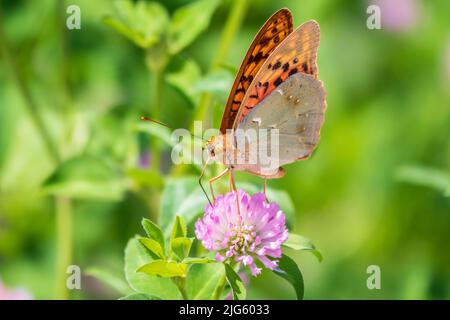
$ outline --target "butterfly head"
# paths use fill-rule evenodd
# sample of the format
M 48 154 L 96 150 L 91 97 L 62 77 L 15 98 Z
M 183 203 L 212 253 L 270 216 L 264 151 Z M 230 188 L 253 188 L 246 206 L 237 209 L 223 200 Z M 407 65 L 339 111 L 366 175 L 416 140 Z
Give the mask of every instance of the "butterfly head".
M 224 151 L 225 150 L 224 145 L 224 136 L 222 135 L 217 135 L 219 136 L 214 136 L 209 139 L 206 143 L 206 147 L 208 154 L 208 155 L 211 159 L 212 160 L 216 161 L 221 162 L 223 163 Z

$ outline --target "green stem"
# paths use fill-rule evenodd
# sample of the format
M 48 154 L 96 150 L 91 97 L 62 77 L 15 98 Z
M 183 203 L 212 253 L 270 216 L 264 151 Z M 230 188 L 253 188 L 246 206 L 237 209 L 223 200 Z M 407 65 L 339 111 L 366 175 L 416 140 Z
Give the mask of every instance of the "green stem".
M 237 33 L 241 25 L 247 10 L 249 2 L 249 0 L 234 0 L 231 4 L 231 10 L 228 16 L 223 30 L 215 57 L 212 60 L 209 70 L 210 72 L 221 66 L 224 62 L 227 56 Z M 193 117 L 193 120 L 200 120 L 207 121 L 206 116 L 213 101 L 213 96 L 209 93 L 206 92 L 201 96 L 199 104 L 196 109 L 196 112 Z M 171 175 L 178 176 L 182 174 L 189 166 L 185 165 L 172 166 Z M 193 122 L 191 126 L 191 132 L 193 129 Z
M 57 26 L 59 33 L 61 55 L 60 76 L 62 89 L 63 99 L 63 104 L 62 104 L 66 112 L 71 106 L 71 94 L 69 76 L 69 63 L 70 59 L 67 35 L 66 21 L 66 17 L 65 13 L 66 7 L 65 0 L 59 0 L 56 7 L 58 19 L 57 22 Z
M 160 120 L 160 113 L 162 106 L 162 98 L 163 94 L 162 89 L 163 91 L 164 68 L 153 71 L 154 76 L 153 83 L 154 104 L 152 110 L 152 118 L 158 121 Z M 161 153 L 159 139 L 156 137 L 152 137 L 151 142 L 151 168 L 155 173 L 159 173 L 160 169 Z
M 234 0 L 231 6 L 231 11 L 226 21 L 224 29 L 222 33 L 217 53 L 212 63 L 212 68 L 219 67 L 225 60 L 234 41 L 236 34 L 239 30 L 246 13 L 249 4 L 249 0 Z
M 219 281 L 212 296 L 212 299 L 214 300 L 218 300 L 222 297 L 221 296 L 226 284 L 226 275 L 224 274 L 219 280 Z
M 57 243 L 56 280 L 56 298 L 62 300 L 70 297 L 66 282 L 67 276 L 67 267 L 73 263 L 73 216 L 72 199 L 63 197 L 56 197 L 56 204 L 57 234 Z M 59 0 L 57 7 L 56 5 L 57 12 L 56 12 L 61 44 L 61 72 L 60 77 L 63 88 L 63 99 L 62 106 L 63 114 L 66 120 L 67 128 L 67 134 L 69 137 L 73 134 L 74 126 L 72 119 L 73 111 L 74 113 L 69 74 L 69 66 L 70 60 L 66 24 L 66 0 Z
M 167 65 L 171 58 L 167 51 L 166 45 L 162 41 L 162 43 L 147 50 L 145 57 L 145 62 L 149 72 L 149 74 L 153 76 L 152 82 L 153 86 L 151 92 L 153 96 L 152 106 L 150 114 L 153 119 L 160 122 L 160 112 L 162 107 L 163 101 L 164 75 Z M 151 170 L 158 174 L 160 173 L 160 145 L 158 137 L 151 137 Z
M 221 298 L 222 294 L 223 291 L 227 283 L 226 275 L 225 271 L 223 275 L 221 278 L 220 278 L 218 283 L 212 296 L 213 300 L 218 300 Z M 240 263 L 237 263 L 233 261 L 229 263 L 231 264 L 230 265 L 234 270 L 237 274 L 238 272 L 240 267 Z
M 32 97 L 31 92 L 24 79 L 18 69 L 17 64 L 11 51 L 10 46 L 6 37 L 4 30 L 3 16 L 0 7 L 0 44 L 5 63 L 10 68 L 11 74 L 25 102 L 25 105 L 30 116 L 43 141 L 51 160 L 57 164 L 60 160 L 59 153 L 51 138 L 51 136 L 45 125 L 43 120 L 38 111 L 38 107 Z
M 244 17 L 246 13 L 249 1 L 247 0 L 234 0 L 231 4 L 231 11 L 226 21 L 224 29 L 222 33 L 218 48 L 216 51 L 216 55 L 213 59 L 210 67 L 210 71 L 215 70 L 223 64 L 228 54 L 237 33 L 242 23 Z M 206 115 L 212 102 L 212 97 L 210 93 L 205 93 L 202 97 L 193 120 L 199 119 L 206 120 Z
M 61 58 L 59 70 L 60 72 L 59 77 L 61 85 L 61 111 L 65 125 L 66 131 L 65 133 L 68 140 L 73 136 L 75 128 L 74 116 L 75 110 L 73 105 L 73 101 L 69 73 L 70 57 L 68 35 L 68 31 L 66 25 L 66 9 L 67 5 L 65 0 L 59 0 L 56 6 L 57 24 L 56 28 L 59 32 L 60 48 L 60 56 Z
M 172 280 L 175 284 L 179 290 L 184 300 L 189 300 L 189 298 L 186 289 L 186 278 L 184 277 L 174 277 L 176 278 L 172 278 Z
M 72 206 L 70 198 L 58 197 L 56 200 L 57 224 L 57 263 L 56 286 L 56 298 L 60 300 L 68 299 L 69 295 L 66 284 L 67 275 L 66 272 L 67 268 L 72 262 L 72 252 L 73 248 L 72 239 Z

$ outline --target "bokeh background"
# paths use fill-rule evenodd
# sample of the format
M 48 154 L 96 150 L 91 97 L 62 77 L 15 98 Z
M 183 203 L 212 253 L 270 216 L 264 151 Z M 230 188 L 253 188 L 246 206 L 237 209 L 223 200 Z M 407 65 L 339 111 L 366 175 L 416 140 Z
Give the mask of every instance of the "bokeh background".
M 158 221 L 161 192 L 169 179 L 199 175 L 198 167 L 190 166 L 174 167 L 170 160 L 170 150 L 162 141 L 166 132 L 143 125 L 139 120 L 140 114 L 150 115 L 172 126 L 189 128 L 194 120 L 204 120 L 206 125 L 217 127 L 233 77 L 249 44 L 264 21 L 280 7 L 289 7 L 293 14 L 295 27 L 309 19 L 316 19 L 322 28 L 318 64 L 327 93 L 328 108 L 319 146 L 310 160 L 288 165 L 284 179 L 269 182 L 272 188 L 286 191 L 290 196 L 295 214 L 292 230 L 311 238 L 325 256 L 322 264 L 307 253 L 290 253 L 301 267 L 305 281 L 305 299 L 450 299 L 450 92 L 450 3 L 445 0 L 428 1 L 412 0 L 347 1 L 315 0 L 219 0 L 210 18 L 200 11 L 198 19 L 206 19 L 206 27 L 193 38 L 185 29 L 189 41 L 167 61 L 161 58 L 152 38 L 130 40 L 108 18 L 124 15 L 130 25 L 145 34 L 149 29 L 164 35 L 164 12 L 157 13 L 154 20 L 115 11 L 113 0 L 1 1 L 0 40 L 1 51 L 0 62 L 0 298 L 52 299 L 57 298 L 88 299 L 118 298 L 121 282 L 112 287 L 92 275 L 97 270 L 108 270 L 109 282 L 123 278 L 123 250 L 129 238 L 141 232 L 140 221 L 144 216 Z M 249 298 L 294 299 L 292 287 L 268 272 L 250 282 Z M 66 264 L 79 265 L 83 273 L 81 290 L 65 291 Z M 381 30 L 368 30 L 366 9 L 373 2 L 381 7 Z M 81 30 L 68 30 L 66 7 L 75 3 L 81 10 Z M 368 290 L 366 268 L 377 264 L 381 269 L 381 290 Z M 158 1 L 170 14 L 190 2 L 186 0 Z M 248 181 L 260 187 L 263 182 L 243 174 L 237 174 L 238 183 Z M 163 64 L 162 68 L 154 65 L 155 58 Z M 161 166 L 154 165 L 159 156 Z

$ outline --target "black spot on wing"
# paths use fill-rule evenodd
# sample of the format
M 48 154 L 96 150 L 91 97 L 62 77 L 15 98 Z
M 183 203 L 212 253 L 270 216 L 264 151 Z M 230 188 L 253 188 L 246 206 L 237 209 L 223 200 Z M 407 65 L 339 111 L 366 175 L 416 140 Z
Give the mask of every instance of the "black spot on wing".
M 279 61 L 277 61 L 273 66 L 272 70 L 276 70 L 281 67 L 281 62 Z
M 308 64 L 305 62 L 303 62 L 302 65 L 302 69 L 306 72 L 308 72 Z
M 276 86 L 280 85 L 283 81 L 284 80 L 280 77 L 279 77 L 274 81 L 274 85 Z
M 288 75 L 290 76 L 297 73 L 298 71 L 298 69 L 297 68 L 293 68 L 293 69 L 289 71 Z
M 268 38 L 262 38 L 259 43 L 262 47 L 264 47 L 269 43 L 270 39 Z
M 250 62 L 254 62 L 257 63 L 263 59 L 264 57 L 262 52 L 260 52 L 262 51 L 258 52 L 255 56 L 251 57 Z

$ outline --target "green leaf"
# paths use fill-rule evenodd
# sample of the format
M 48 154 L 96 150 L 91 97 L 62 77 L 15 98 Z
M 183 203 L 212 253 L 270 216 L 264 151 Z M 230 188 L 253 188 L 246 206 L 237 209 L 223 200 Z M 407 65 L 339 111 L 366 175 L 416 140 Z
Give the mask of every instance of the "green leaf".
M 165 259 L 165 254 L 162 247 L 161 246 L 158 242 L 152 239 L 141 237 L 143 238 L 139 238 L 140 243 L 143 245 L 153 253 L 157 257 L 163 259 Z
M 196 39 L 199 34 L 207 28 L 214 12 L 220 2 L 219 0 L 201 0 L 189 4 L 178 9 L 174 12 L 168 32 L 168 40 L 169 52 L 173 54 L 178 53 Z
M 405 166 L 398 169 L 396 176 L 397 180 L 405 182 L 412 184 L 431 188 L 435 190 L 444 194 L 444 196 L 450 197 L 450 174 L 442 170 L 434 168 L 422 166 Z
M 176 216 L 175 222 L 172 229 L 171 238 L 173 239 L 181 237 L 186 237 L 187 235 L 187 227 L 184 218 L 180 216 Z
M 179 237 L 171 240 L 171 250 L 176 256 L 179 260 L 182 260 L 188 256 L 194 239 L 195 238 Z
M 205 93 L 205 92 L 213 94 L 222 104 L 225 104 L 228 97 L 229 91 L 232 85 L 233 81 L 233 76 L 228 71 L 221 69 L 212 71 L 212 72 L 201 78 L 193 85 L 192 90 L 195 94 Z
M 172 230 L 170 241 L 170 246 L 171 252 L 175 254 L 178 259 L 181 260 L 188 256 L 194 238 L 186 238 L 187 232 L 187 228 L 186 224 L 184 220 L 181 216 L 176 216 L 176 218 Z
M 136 270 L 140 267 L 152 261 L 153 260 L 147 249 L 140 243 L 137 238 L 134 238 L 129 241 L 125 250 L 125 274 L 127 281 L 131 288 L 137 292 L 143 293 L 163 299 L 181 299 L 182 297 L 178 289 L 171 279 L 148 275 L 143 273 L 137 273 Z
M 246 290 L 244 285 L 240 277 L 228 263 L 224 263 L 225 268 L 225 272 L 227 280 L 232 290 L 234 300 L 244 300 L 246 295 Z
M 160 298 L 146 294 L 140 293 L 133 293 L 118 299 L 121 300 L 161 300 Z
M 53 195 L 64 196 L 76 199 L 90 199 L 116 201 L 122 199 L 126 186 L 125 179 L 121 176 L 118 170 L 103 160 L 95 157 L 85 155 L 72 158 L 60 164 L 51 175 L 47 178 L 43 184 L 43 193 Z
M 169 20 L 169 16 L 165 8 L 157 2 L 153 2 L 139 1 L 135 3 L 129 0 L 118 0 L 114 2 L 114 15 L 105 17 L 103 20 L 104 23 L 110 26 L 118 32 L 132 41 L 137 45 L 143 48 L 149 48 L 159 43 L 164 32 L 168 28 Z
M 142 188 L 143 187 L 156 187 L 158 188 L 163 186 L 163 182 L 164 182 L 162 178 L 159 174 L 152 170 L 145 169 L 139 168 L 132 168 L 127 170 L 127 174 L 133 181 L 135 183 Z
M 142 219 L 142 225 L 145 231 L 149 237 L 159 243 L 161 247 L 163 252 L 165 252 L 165 240 L 164 235 L 161 229 L 154 223 L 150 220 L 146 218 Z
M 289 248 L 296 250 L 303 250 L 310 251 L 318 260 L 320 263 L 323 259 L 323 257 L 321 253 L 310 240 L 303 236 L 291 233 L 289 233 L 288 240 L 283 243 L 283 246 Z
M 186 281 L 187 290 L 189 298 L 195 300 L 208 300 L 212 299 L 213 294 L 217 287 L 220 279 L 221 279 L 225 272 L 224 268 L 222 267 L 221 263 L 212 263 L 210 264 L 196 264 L 192 265 L 189 269 L 188 274 Z
M 279 262 L 278 266 L 273 272 L 277 275 L 288 281 L 294 288 L 297 296 L 297 300 L 302 300 L 304 295 L 304 286 L 303 277 L 300 270 L 294 260 L 287 256 L 283 254 Z
M 119 294 L 125 295 L 129 294 L 132 290 L 124 280 L 111 272 L 102 268 L 93 267 L 88 269 L 87 269 L 85 273 L 90 276 L 92 276 L 116 290 Z
M 183 259 L 182 262 L 188 264 L 202 264 L 213 263 L 217 263 L 217 261 L 216 260 L 205 257 L 203 258 L 187 257 Z
M 181 92 L 190 102 L 192 106 L 198 105 L 200 96 L 194 87 L 194 84 L 200 80 L 201 76 L 201 72 L 200 68 L 195 61 L 190 59 L 189 60 L 185 59 L 181 64 L 178 70 L 166 74 L 165 78 L 166 82 Z
M 167 180 L 161 196 L 160 208 L 161 216 L 160 224 L 161 228 L 166 235 L 168 235 L 175 220 L 176 215 L 182 216 L 188 225 L 199 213 L 202 212 L 207 201 L 198 183 L 198 177 L 184 177 L 186 178 L 170 179 Z
M 152 276 L 169 277 L 185 277 L 187 269 L 187 264 L 182 263 L 178 263 L 174 261 L 156 260 L 148 263 L 138 268 L 136 272 L 141 272 Z
M 172 134 L 170 129 L 159 124 L 154 123 L 145 121 L 139 121 L 141 122 L 137 123 L 134 129 L 137 132 L 141 132 L 149 134 L 159 139 L 164 143 L 164 149 L 168 150 L 170 147 L 174 146 L 174 142 L 172 139 Z

